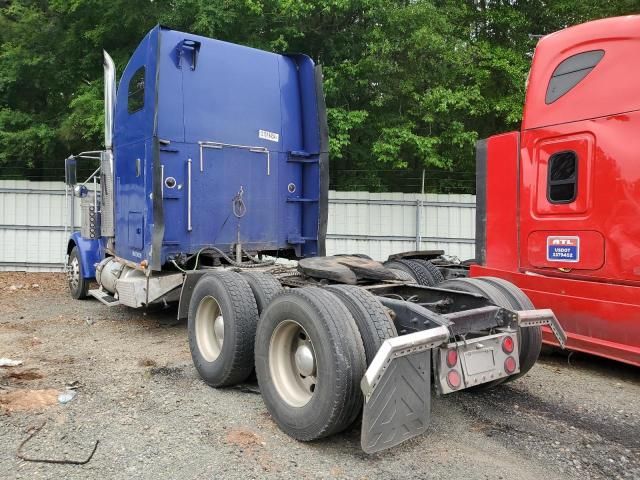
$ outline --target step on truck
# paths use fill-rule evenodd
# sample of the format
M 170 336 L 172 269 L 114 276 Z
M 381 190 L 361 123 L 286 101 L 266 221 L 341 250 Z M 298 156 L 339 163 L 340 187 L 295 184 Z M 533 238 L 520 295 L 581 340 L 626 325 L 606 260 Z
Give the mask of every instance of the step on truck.
M 362 448 L 372 454 L 427 431 L 432 391 L 444 395 L 462 390 L 494 387 L 524 375 L 535 364 L 541 348 L 541 325 L 550 325 L 561 344 L 566 338 L 551 309 L 535 310 L 526 295 L 515 286 L 499 278 L 455 278 L 467 274 L 460 266 L 436 266 L 443 252 L 407 252 L 393 256 L 383 264 L 362 255 L 325 255 L 328 196 L 328 133 L 320 67 L 306 55 L 280 55 L 159 27 L 152 29 L 133 53 L 116 89 L 114 63 L 105 51 L 105 149 L 71 156 L 66 161 L 66 181 L 70 194 L 70 225 L 74 225 L 76 200 L 79 196 L 81 230 L 72 232 L 67 248 L 67 276 L 73 298 L 94 297 L 106 305 L 142 308 L 155 304 L 177 303 L 178 319 L 187 319 L 189 344 L 195 368 L 205 383 L 217 388 L 242 383 L 255 371 L 262 397 L 271 416 L 284 432 L 303 442 L 342 432 L 361 416 Z M 93 175 L 79 183 L 78 165 L 98 164 Z

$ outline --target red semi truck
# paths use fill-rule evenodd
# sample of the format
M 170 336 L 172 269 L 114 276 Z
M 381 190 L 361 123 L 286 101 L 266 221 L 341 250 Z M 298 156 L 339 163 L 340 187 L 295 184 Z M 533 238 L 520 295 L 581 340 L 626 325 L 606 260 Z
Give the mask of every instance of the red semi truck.
M 594 21 L 566 29 L 542 38 L 536 48 L 529 77 L 521 131 L 497 135 L 477 143 L 477 264 L 471 267 L 471 276 L 501 277 L 520 287 L 538 308 L 552 308 L 567 333 L 569 348 L 640 366 L 640 94 L 638 53 L 640 49 L 640 15 Z M 544 342 L 557 344 L 549 328 L 543 328 Z

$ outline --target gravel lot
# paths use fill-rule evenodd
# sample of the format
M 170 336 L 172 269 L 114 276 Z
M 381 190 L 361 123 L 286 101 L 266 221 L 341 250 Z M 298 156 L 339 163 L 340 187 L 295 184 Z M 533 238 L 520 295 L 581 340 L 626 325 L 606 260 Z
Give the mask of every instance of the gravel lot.
M 175 321 L 175 309 L 156 309 L 145 312 L 116 307 L 110 309 L 93 300 L 74 301 L 68 296 L 62 274 L 0 274 L 0 356 L 23 360 L 23 365 L 0 369 L 0 478 L 340 478 L 561 479 L 640 478 L 640 370 L 578 354 L 553 353 L 545 355 L 527 376 L 507 386 L 485 393 L 461 393 L 433 399 L 432 424 L 429 433 L 381 454 L 369 456 L 360 451 L 358 428 L 322 441 L 304 444 L 294 441 L 279 431 L 264 407 L 255 383 L 218 391 L 202 384 L 192 366 L 186 338 L 186 323 Z M 27 462 L 16 458 L 16 450 L 32 428 L 47 422 L 25 446 L 23 453 L 32 457 L 86 459 L 96 440 L 100 442 L 92 459 L 86 465 L 61 465 Z M 78 382 L 77 396 L 67 404 L 58 404 L 57 393 L 73 382 Z

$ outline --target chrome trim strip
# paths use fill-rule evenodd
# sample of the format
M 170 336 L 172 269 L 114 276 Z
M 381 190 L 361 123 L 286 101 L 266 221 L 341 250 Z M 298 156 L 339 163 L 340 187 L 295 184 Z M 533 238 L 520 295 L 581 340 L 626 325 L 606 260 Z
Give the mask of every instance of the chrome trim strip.
M 187 230 L 192 232 L 192 191 L 191 180 L 192 160 L 190 157 L 187 161 L 188 179 L 188 189 L 187 204 L 188 208 L 187 217 Z
M 525 327 L 549 325 L 552 331 L 563 349 L 564 348 L 567 340 L 567 336 L 554 313 L 551 309 L 538 309 L 532 310 L 517 311 L 518 323 L 520 327 Z
M 255 146 L 251 146 L 235 144 L 229 144 L 220 142 L 206 141 L 200 141 L 198 142 L 200 149 L 200 171 L 203 172 L 204 171 L 203 148 L 221 149 L 224 147 L 246 149 L 252 152 L 257 153 L 263 153 L 267 155 L 267 175 L 270 176 L 270 151 L 265 147 Z
M 438 327 L 388 339 L 384 341 L 364 375 L 361 381 L 361 388 L 367 400 L 368 399 L 393 358 L 405 356 L 420 351 L 428 350 L 440 345 L 449 339 L 449 331 L 447 327 L 443 326 Z

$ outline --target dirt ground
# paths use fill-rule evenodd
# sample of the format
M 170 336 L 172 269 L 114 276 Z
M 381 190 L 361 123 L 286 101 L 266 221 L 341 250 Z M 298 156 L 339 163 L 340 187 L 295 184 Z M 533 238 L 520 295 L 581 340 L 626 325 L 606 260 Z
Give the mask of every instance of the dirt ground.
M 201 382 L 192 366 L 187 343 L 186 323 L 175 321 L 175 309 L 139 311 L 118 307 L 108 308 L 93 300 L 75 301 L 68 296 L 62 274 L 0 274 L 0 357 L 23 360 L 22 366 L 0 367 L 0 478 L 310 478 L 523 479 L 569 479 L 640 478 L 640 370 L 580 354 L 547 353 L 528 375 L 509 385 L 484 393 L 460 393 L 433 399 L 430 432 L 389 451 L 369 456 L 360 451 L 358 427 L 334 437 L 313 443 L 299 443 L 281 433 L 265 409 L 255 383 L 222 390 L 211 389 Z M 40 425 L 45 423 L 22 448 L 23 455 L 33 458 L 85 460 L 99 440 L 94 456 L 84 465 L 33 463 L 16 458 L 17 447 Z M 66 404 L 58 402 L 58 394 L 69 390 L 78 394 Z

